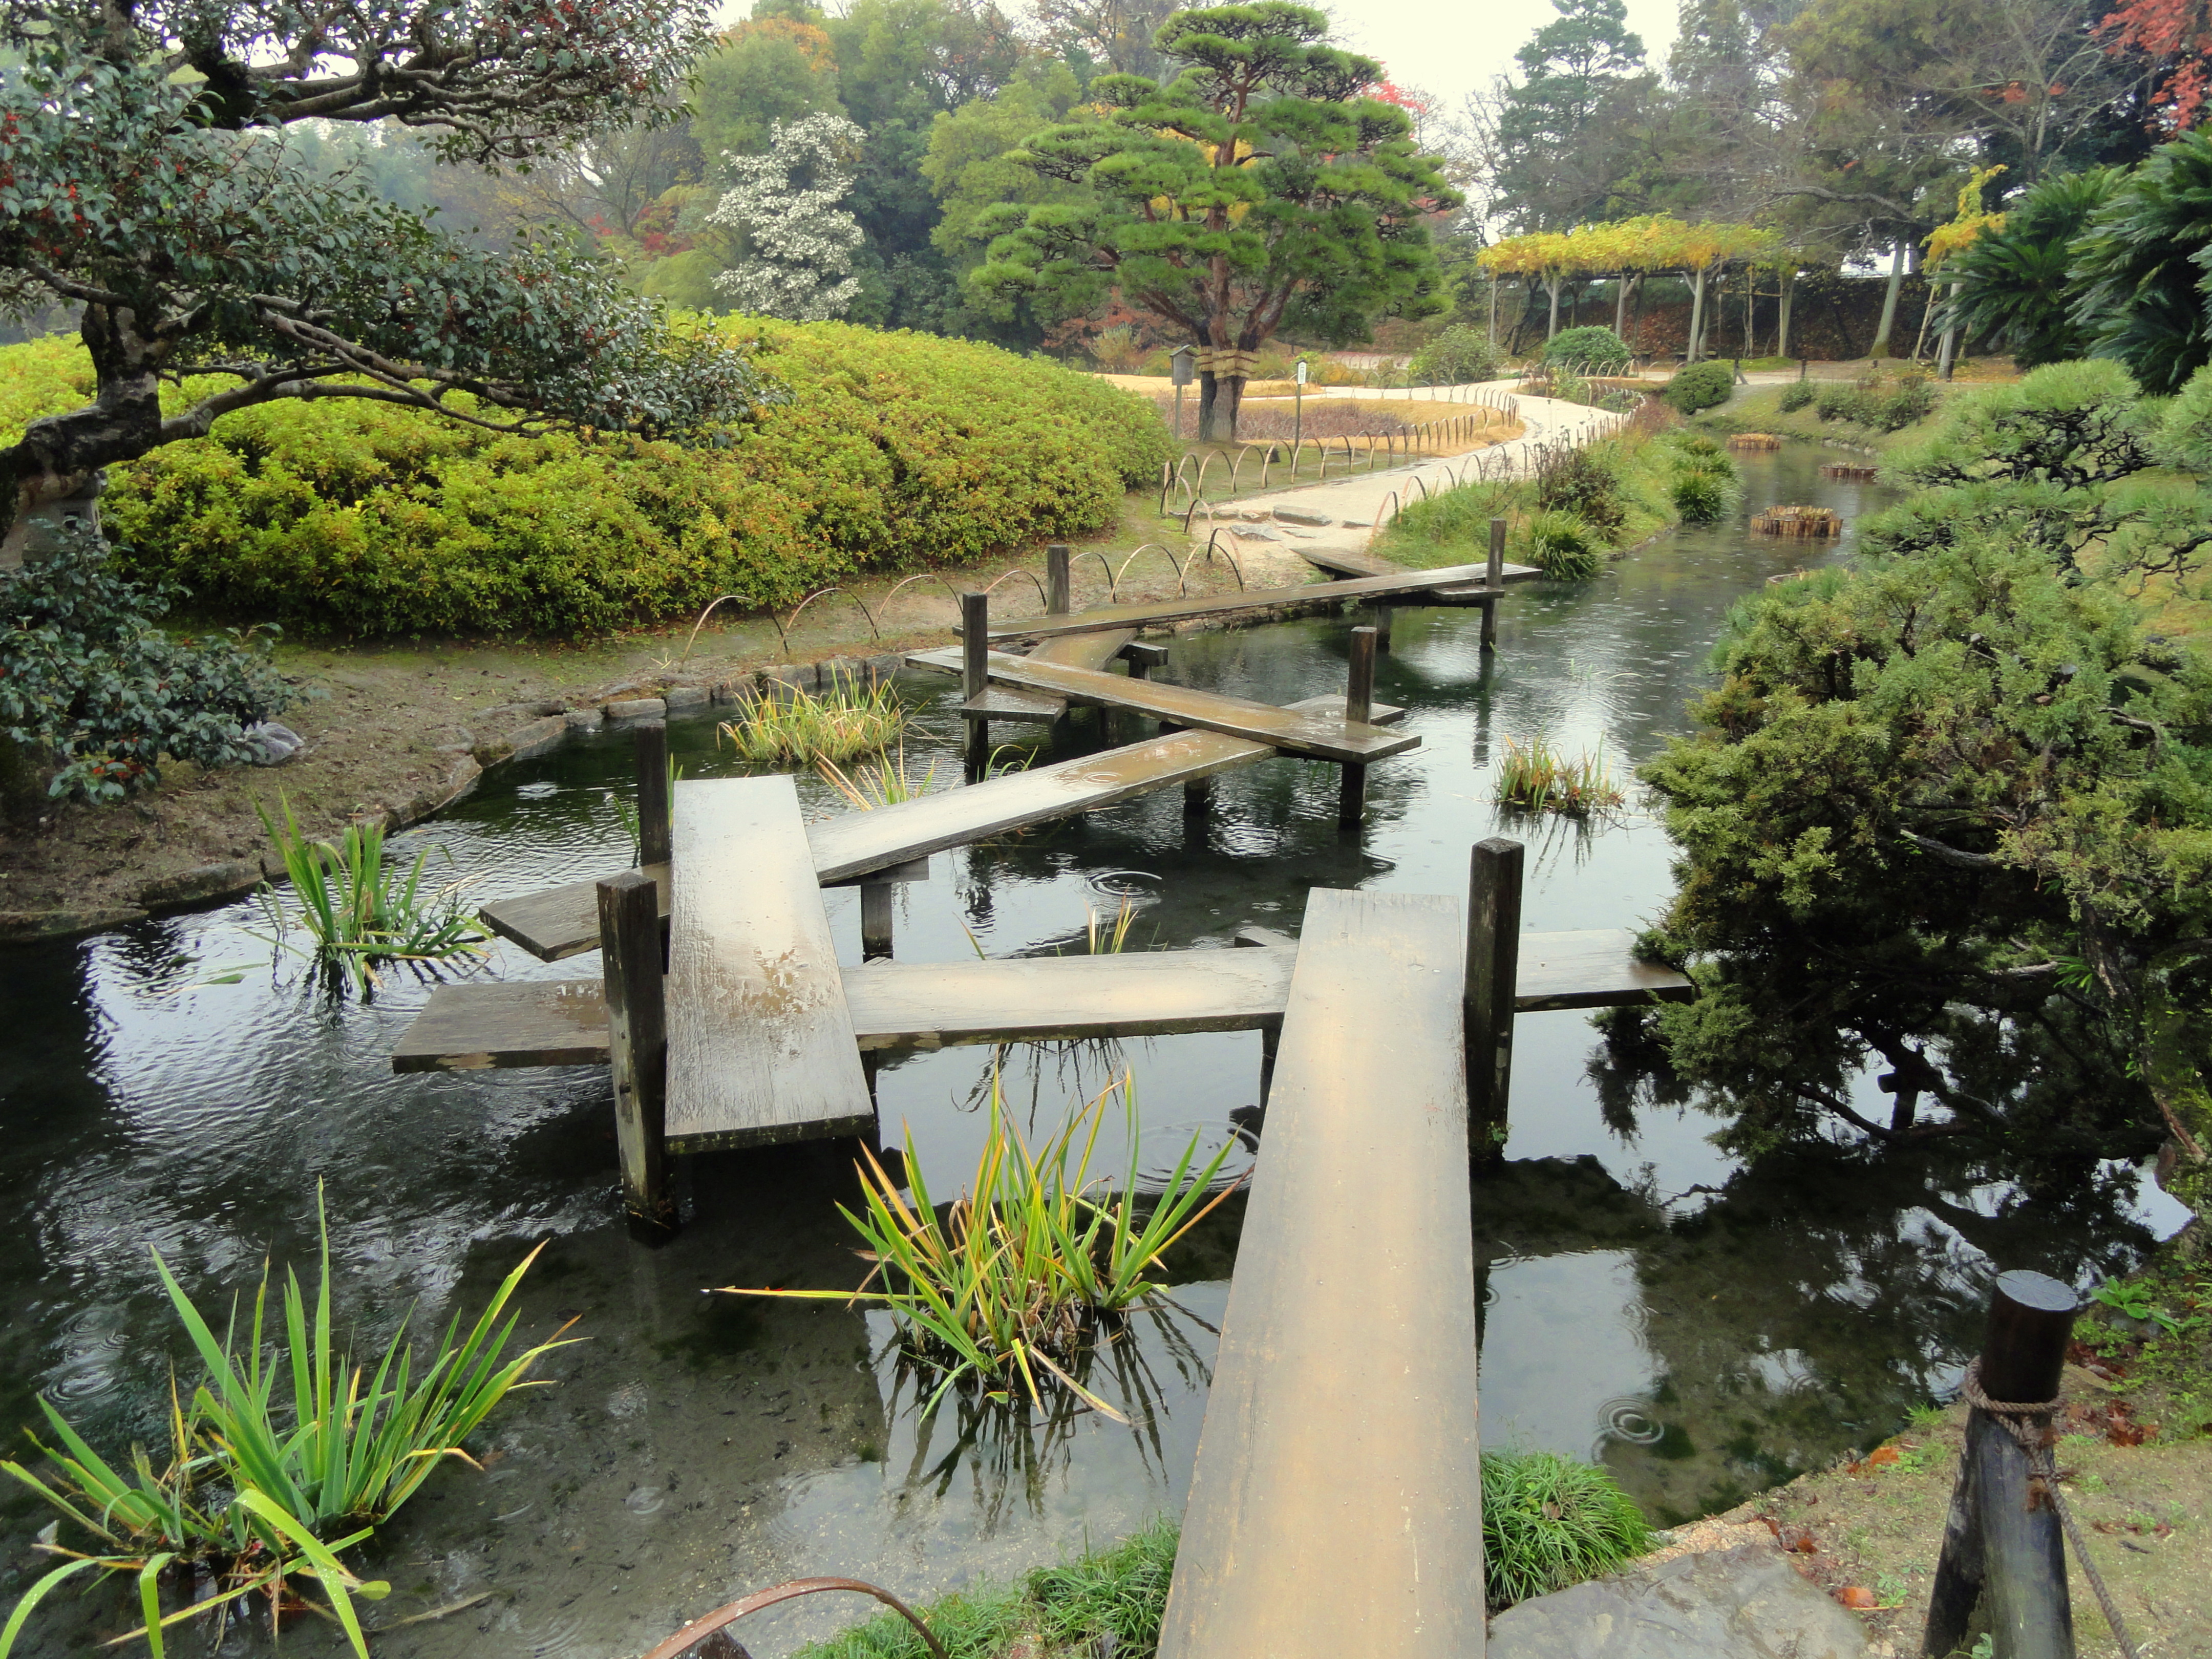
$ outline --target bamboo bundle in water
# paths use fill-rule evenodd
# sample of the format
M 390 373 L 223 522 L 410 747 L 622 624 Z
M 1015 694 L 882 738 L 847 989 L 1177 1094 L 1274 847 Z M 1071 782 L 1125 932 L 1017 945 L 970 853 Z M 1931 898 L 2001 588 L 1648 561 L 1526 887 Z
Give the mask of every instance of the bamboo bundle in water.
M 1875 466 L 1847 464 L 1825 464 L 1819 468 L 1820 476 L 1825 478 L 1846 481 L 1871 482 L 1876 478 L 1878 470 Z
M 1732 451 L 1758 451 L 1778 450 L 1782 447 L 1782 439 L 1775 434 L 1762 433 L 1742 433 L 1731 435 L 1726 441 L 1726 447 Z
M 1796 538 L 1829 538 L 1841 535 L 1844 522 L 1839 514 L 1830 508 L 1814 507 L 1779 506 L 1770 508 L 1751 519 L 1750 529 L 1756 533 Z

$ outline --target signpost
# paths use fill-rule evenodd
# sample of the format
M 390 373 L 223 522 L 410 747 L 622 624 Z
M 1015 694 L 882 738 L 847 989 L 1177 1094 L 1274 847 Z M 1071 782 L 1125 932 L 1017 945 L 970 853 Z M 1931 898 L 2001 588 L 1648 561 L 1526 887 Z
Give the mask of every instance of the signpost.
M 1176 391 L 1176 439 L 1179 444 L 1183 437 L 1182 410 L 1184 388 L 1193 382 L 1195 356 L 1194 349 L 1187 344 L 1175 348 L 1170 355 L 1171 380 Z

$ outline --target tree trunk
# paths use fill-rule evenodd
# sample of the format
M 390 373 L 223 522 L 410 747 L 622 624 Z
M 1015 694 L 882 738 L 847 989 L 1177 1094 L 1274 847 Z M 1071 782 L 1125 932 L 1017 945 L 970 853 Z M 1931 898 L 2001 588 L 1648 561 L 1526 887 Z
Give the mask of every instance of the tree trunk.
M 1550 279 L 1547 283 L 1549 295 L 1549 313 L 1547 336 L 1547 342 L 1557 336 L 1559 330 L 1559 310 L 1560 291 L 1564 283 L 1564 277 Z
M 1213 441 L 1215 436 L 1214 425 L 1218 383 L 1211 369 L 1201 369 L 1199 374 L 1200 400 L 1198 416 L 1198 442 Z
M 9 547 L 16 546 L 15 520 L 37 508 L 75 501 L 95 491 L 100 468 L 143 455 L 161 441 L 158 374 L 173 350 L 169 341 L 142 337 L 131 311 L 88 304 L 79 328 L 95 368 L 97 392 L 92 404 L 31 422 L 17 443 L 0 449 L 0 535 Z
M 1891 355 L 1890 346 L 1900 293 L 1905 258 L 1905 242 L 1901 239 L 1893 243 L 1892 266 L 1876 334 L 1867 353 L 1870 358 L 1883 358 Z
M 1692 293 L 1692 307 L 1686 343 L 1685 363 L 1692 363 L 1699 360 L 1705 316 L 1705 294 L 1707 272 L 1701 268 L 1690 273 Z
M 1636 276 L 1632 285 L 1633 289 L 1632 308 L 1630 319 L 1630 329 L 1635 338 L 1631 349 L 1640 351 L 1642 337 L 1641 320 L 1644 301 L 1642 290 L 1643 274 L 1639 272 Z
M 1615 334 L 1626 339 L 1625 328 L 1629 278 L 1627 273 L 1622 272 L 1616 277 L 1616 300 L 1613 327 Z
M 1778 343 L 1777 355 L 1784 358 L 1790 357 L 1790 336 L 1796 271 L 1794 266 L 1784 265 L 1780 276 L 1778 301 Z
M 1238 375 L 1217 377 L 1215 382 L 1214 418 L 1219 442 L 1236 442 L 1242 396 L 1249 377 Z
M 1947 322 L 1947 326 L 1941 335 L 1939 351 L 1939 377 L 1947 381 L 1952 380 L 1955 365 L 1955 353 L 1959 340 L 1955 322 Z M 1963 287 L 1962 281 L 1954 281 L 1951 287 L 1949 297 L 1954 303 Z
M 1747 265 L 1744 313 L 1743 343 L 1743 356 L 1750 359 L 1757 356 L 1755 334 L 1755 305 L 1757 295 L 1757 283 L 1756 267 Z

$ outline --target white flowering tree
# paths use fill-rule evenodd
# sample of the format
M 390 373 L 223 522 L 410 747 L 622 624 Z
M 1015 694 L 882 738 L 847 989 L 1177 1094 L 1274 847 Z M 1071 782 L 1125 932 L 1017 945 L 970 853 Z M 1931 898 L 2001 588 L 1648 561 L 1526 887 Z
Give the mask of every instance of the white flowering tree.
M 716 286 L 743 312 L 798 321 L 829 320 L 843 315 L 859 293 L 860 282 L 851 275 L 853 256 L 865 234 L 852 213 L 840 205 L 854 184 L 862 129 L 842 117 L 819 112 L 791 122 L 775 121 L 766 155 L 727 157 L 732 185 L 708 217 L 710 223 L 743 232 L 750 248 L 745 258 L 715 278 Z

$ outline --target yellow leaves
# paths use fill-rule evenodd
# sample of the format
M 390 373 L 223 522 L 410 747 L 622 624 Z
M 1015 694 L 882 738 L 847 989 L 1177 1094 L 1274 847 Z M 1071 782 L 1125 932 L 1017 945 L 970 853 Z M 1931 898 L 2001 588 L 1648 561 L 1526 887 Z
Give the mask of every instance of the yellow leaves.
M 1702 270 L 1765 253 L 1779 240 L 1775 232 L 1748 224 L 1723 222 L 1686 222 L 1662 214 L 1577 227 L 1566 233 L 1542 232 L 1504 240 L 1481 252 L 1479 264 L 1498 274 L 1537 275 L 1548 281 L 1569 274 L 1662 270 Z
M 1927 240 L 1928 268 L 1938 267 L 1949 254 L 1970 246 L 1984 231 L 2002 231 L 2007 216 L 1980 211 L 1981 191 L 1988 182 L 2008 170 L 2002 163 L 1974 169 L 1958 194 L 1957 213 L 1953 220 L 1937 228 Z

